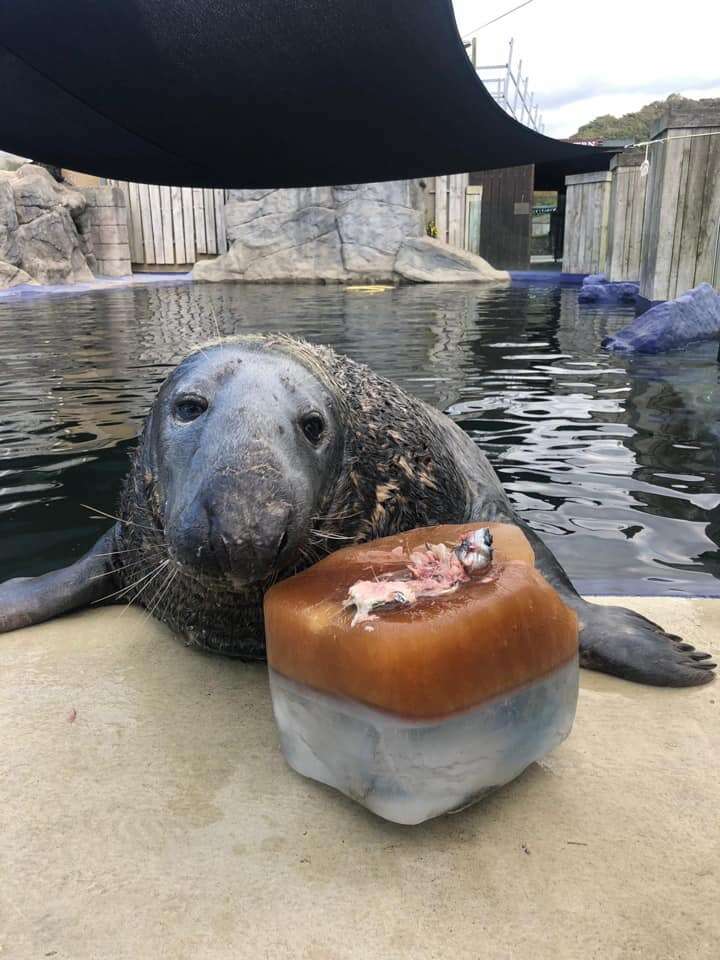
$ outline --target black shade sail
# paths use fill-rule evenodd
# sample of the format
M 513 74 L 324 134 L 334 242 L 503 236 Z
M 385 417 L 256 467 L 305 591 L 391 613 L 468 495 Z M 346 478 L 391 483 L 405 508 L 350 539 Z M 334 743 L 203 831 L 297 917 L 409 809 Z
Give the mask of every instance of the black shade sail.
M 593 148 L 573 145 L 542 136 L 516 122 L 494 102 L 472 68 L 459 37 L 450 0 L 0 0 L 0 149 L 55 165 L 113 178 L 174 185 L 245 187 L 305 186 L 401 179 L 536 163 L 546 180 L 569 173 L 607 168 L 608 156 Z

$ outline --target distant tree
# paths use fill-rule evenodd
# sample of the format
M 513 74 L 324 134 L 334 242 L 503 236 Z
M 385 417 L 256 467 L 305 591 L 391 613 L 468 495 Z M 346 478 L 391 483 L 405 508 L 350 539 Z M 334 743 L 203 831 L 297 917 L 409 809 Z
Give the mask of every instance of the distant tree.
M 646 105 L 636 112 L 627 113 L 619 118 L 609 114 L 600 116 L 586 124 L 582 125 L 574 135 L 569 138 L 573 141 L 584 140 L 625 139 L 639 141 L 648 140 L 653 125 L 663 114 L 668 104 L 680 102 L 689 106 L 700 103 L 707 105 L 720 105 L 720 100 L 693 100 L 672 93 L 665 101 L 655 101 Z

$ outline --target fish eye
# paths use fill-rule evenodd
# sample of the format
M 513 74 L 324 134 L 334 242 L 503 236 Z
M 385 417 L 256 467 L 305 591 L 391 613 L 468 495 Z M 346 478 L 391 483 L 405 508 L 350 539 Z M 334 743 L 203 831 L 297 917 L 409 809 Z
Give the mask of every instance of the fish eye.
M 322 416 L 316 412 L 307 413 L 301 420 L 300 425 L 305 436 L 313 445 L 317 445 L 320 441 L 325 431 L 325 422 Z
M 174 411 L 175 418 L 181 422 L 190 422 L 200 417 L 208 409 L 208 402 L 205 398 L 193 396 L 191 397 L 181 397 L 175 402 Z

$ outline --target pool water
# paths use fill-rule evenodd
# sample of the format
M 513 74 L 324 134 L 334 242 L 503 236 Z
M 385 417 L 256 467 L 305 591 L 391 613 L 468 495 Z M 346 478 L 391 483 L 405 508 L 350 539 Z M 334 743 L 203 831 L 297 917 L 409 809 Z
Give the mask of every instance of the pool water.
M 447 411 L 488 455 L 521 515 L 545 538 L 582 592 L 720 596 L 720 368 L 717 343 L 705 343 L 663 356 L 628 359 L 606 354 L 599 348 L 600 340 L 632 319 L 632 308 L 577 306 L 577 287 L 527 283 L 498 288 L 471 286 L 406 286 L 374 293 L 331 286 L 193 285 L 183 279 L 81 293 L 9 295 L 0 299 L 0 578 L 41 573 L 78 557 L 109 524 L 89 507 L 113 512 L 133 441 L 158 387 L 170 369 L 197 344 L 216 335 L 280 330 L 329 345 L 375 368 L 421 398 Z

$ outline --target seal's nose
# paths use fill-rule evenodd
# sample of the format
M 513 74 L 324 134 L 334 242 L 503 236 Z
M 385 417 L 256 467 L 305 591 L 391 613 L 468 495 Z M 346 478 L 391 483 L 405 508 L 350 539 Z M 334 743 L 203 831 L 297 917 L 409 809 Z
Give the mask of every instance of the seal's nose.
M 285 502 L 266 504 L 254 511 L 246 508 L 230 512 L 225 504 L 220 508 L 212 500 L 205 504 L 208 530 L 207 557 L 219 570 L 237 580 L 252 582 L 263 579 L 277 570 L 282 562 L 283 553 L 288 545 L 292 514 L 291 505 Z

